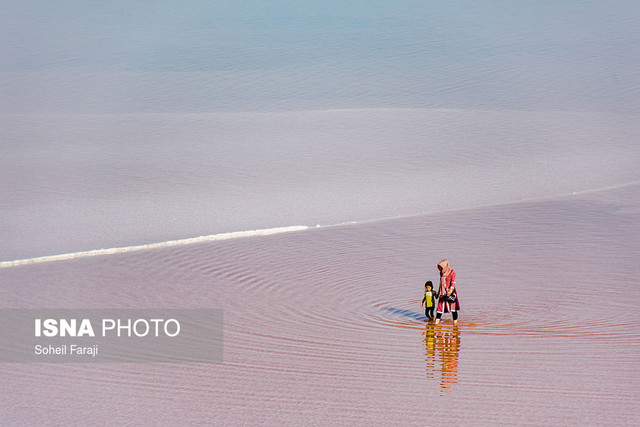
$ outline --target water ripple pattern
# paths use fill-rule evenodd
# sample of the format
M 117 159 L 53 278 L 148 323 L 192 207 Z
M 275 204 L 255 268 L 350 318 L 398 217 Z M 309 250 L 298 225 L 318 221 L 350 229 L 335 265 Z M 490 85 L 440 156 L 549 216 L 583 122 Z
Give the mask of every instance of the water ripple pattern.
M 213 307 L 225 310 L 224 363 L 217 365 L 120 365 L 91 367 L 67 365 L 25 365 L 0 368 L 0 375 L 14 392 L 4 397 L 4 408 L 28 407 L 33 419 L 48 421 L 68 419 L 56 410 L 45 393 L 53 384 L 68 402 L 77 399 L 91 406 L 97 420 L 113 416 L 106 408 L 121 405 L 141 410 L 165 404 L 174 409 L 163 413 L 163 422 L 283 422 L 312 418 L 324 424 L 339 419 L 349 424 L 378 421 L 419 423 L 427 416 L 446 416 L 460 423 L 473 423 L 473 413 L 498 423 L 519 423 L 523 414 L 537 421 L 541 410 L 549 424 L 597 423 L 603 411 L 614 411 L 613 422 L 624 425 L 636 417 L 640 339 L 637 286 L 640 231 L 636 204 L 640 185 L 556 199 L 325 228 L 311 228 L 299 233 L 282 233 L 258 238 L 200 242 L 190 245 L 2 269 L 2 304 L 6 307 L 70 307 L 101 307 L 104 300 L 114 307 Z M 462 310 L 457 328 L 447 313 L 439 326 L 427 322 L 419 306 L 424 280 L 436 280 L 435 265 L 445 253 L 457 271 Z

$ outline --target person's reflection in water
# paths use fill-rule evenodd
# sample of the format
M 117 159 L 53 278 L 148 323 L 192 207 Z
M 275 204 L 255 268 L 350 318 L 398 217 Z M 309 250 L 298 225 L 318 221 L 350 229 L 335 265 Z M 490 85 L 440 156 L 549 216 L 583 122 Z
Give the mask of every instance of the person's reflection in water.
M 424 333 L 423 331 L 424 340 L 426 351 L 426 374 L 427 378 L 434 378 L 435 367 L 436 361 L 435 353 L 436 343 L 436 333 L 433 329 L 432 325 L 428 325 Z
M 441 376 L 440 381 L 441 393 L 445 393 L 450 392 L 458 381 L 458 364 L 460 347 L 461 343 L 460 335 L 457 325 L 450 329 L 446 329 L 441 326 L 431 324 L 427 324 L 423 334 L 424 338 L 426 359 L 426 374 L 428 378 L 433 378 L 437 359 L 441 361 Z

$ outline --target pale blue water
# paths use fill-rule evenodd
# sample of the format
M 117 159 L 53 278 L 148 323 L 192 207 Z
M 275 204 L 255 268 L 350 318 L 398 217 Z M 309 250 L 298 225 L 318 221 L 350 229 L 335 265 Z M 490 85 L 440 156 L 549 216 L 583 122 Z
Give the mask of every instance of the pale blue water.
M 96 5 L 80 1 L 50 2 L 3 2 L 0 35 L 5 42 L 0 48 L 1 92 L 0 111 L 9 113 L 33 111 L 115 113 L 274 110 L 375 107 L 433 107 L 608 110 L 637 109 L 639 79 L 637 46 L 640 39 L 637 23 L 640 7 L 635 1 L 597 2 L 534 2 L 460 1 L 456 2 L 376 1 L 302 3 L 294 1 L 203 1 L 180 4 L 149 2 L 112 2 Z
M 640 108 L 640 3 L 572 1 L 344 2 L 247 1 L 155 2 L 8 2 L 0 7 L 0 262 L 249 230 L 298 225 L 325 226 L 280 236 L 260 237 L 0 269 L 2 308 L 213 307 L 225 309 L 225 364 L 213 366 L 85 368 L 75 366 L 17 365 L 0 367 L 3 382 L 11 391 L 0 398 L 0 422 L 10 424 L 136 423 L 304 424 L 312 420 L 325 424 L 425 423 L 432 413 L 464 424 L 507 425 L 632 424 L 637 417 L 638 355 L 637 277 Z M 435 262 L 449 256 L 459 275 L 464 302 L 459 332 L 447 322 L 440 332 L 422 324 L 419 303 L 422 281 L 433 278 Z
M 640 71 L 638 2 L 595 3 L 515 2 L 323 2 L 314 6 L 287 2 L 193 2 L 188 4 L 111 2 L 100 5 L 72 2 L 4 2 L 0 16 L 0 94 L 0 141 L 3 153 L 0 161 L 2 260 L 278 226 L 329 224 L 417 214 L 590 190 L 640 179 L 637 149 Z

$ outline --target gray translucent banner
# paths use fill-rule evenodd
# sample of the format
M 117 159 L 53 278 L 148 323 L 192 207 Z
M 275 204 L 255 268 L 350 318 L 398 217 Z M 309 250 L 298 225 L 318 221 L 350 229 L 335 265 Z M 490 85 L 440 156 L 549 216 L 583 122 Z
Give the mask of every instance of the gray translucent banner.
M 0 362 L 35 363 L 195 363 L 223 362 L 223 315 L 220 309 L 34 309 L 0 309 Z

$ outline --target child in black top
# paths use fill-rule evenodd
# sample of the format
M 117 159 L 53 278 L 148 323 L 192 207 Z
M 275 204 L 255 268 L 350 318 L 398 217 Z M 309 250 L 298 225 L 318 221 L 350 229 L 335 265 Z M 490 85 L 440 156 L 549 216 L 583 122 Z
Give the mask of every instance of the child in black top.
M 433 289 L 433 285 L 431 281 L 427 281 L 425 284 L 424 296 L 421 303 L 421 308 L 424 304 L 425 308 L 425 315 L 428 319 L 432 319 L 434 315 L 434 311 L 436 300 L 436 293 Z

